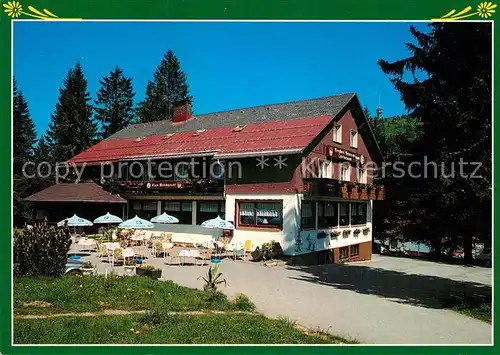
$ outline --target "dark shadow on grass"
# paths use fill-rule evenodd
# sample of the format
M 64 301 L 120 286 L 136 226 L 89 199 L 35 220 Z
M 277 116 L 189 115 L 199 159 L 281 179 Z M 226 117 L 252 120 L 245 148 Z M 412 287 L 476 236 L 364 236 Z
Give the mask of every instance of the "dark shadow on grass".
M 305 266 L 292 266 L 288 268 L 304 273 L 300 276 L 293 277 L 293 279 L 330 286 L 339 289 L 350 290 L 361 294 L 374 295 L 392 300 L 396 302 L 429 308 L 451 308 L 458 303 L 480 303 L 491 304 L 491 286 L 473 282 L 459 281 L 434 276 L 410 274 L 379 268 L 357 265 L 327 264 L 329 265 Z

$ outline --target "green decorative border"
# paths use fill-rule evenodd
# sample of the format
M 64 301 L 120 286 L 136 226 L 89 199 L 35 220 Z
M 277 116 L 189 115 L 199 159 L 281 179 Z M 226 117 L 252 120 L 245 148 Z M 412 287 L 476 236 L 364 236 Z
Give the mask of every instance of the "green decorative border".
M 496 6 L 495 2 L 483 1 L 475 3 L 469 0 L 446 1 L 428 0 L 359 0 L 355 1 L 337 0 L 151 0 L 67 0 L 63 1 L 35 0 L 9 1 L 1 0 L 0 27 L 0 53 L 2 68 L 0 75 L 0 107 L 2 120 L 0 120 L 0 153 L 5 166 L 11 165 L 11 24 L 13 17 L 16 21 L 28 19 L 46 21 L 88 19 L 178 19 L 235 20 L 393 20 L 431 20 L 444 21 L 469 20 L 496 20 Z M 11 174 L 9 169 L 4 168 L 1 173 L 0 204 L 2 214 L 0 246 L 1 263 L 0 284 L 2 306 L 0 310 L 1 333 L 0 354 L 131 354 L 135 353 L 162 354 L 251 354 L 255 353 L 266 354 L 359 354 L 500 354 L 498 347 L 462 346 L 431 347 L 427 346 L 404 347 L 396 346 L 343 346 L 327 347 L 281 346 L 251 347 L 247 346 L 147 347 L 135 346 L 121 347 L 117 346 L 101 347 L 41 347 L 11 346 L 11 310 L 9 306 L 11 302 L 11 225 L 12 221 L 11 198 Z M 495 27 L 495 48 L 500 37 Z M 500 154 L 499 148 L 494 147 L 495 154 Z M 500 251 L 495 245 L 495 253 Z M 493 171 L 498 175 L 496 166 Z M 494 191 L 495 200 L 498 194 Z

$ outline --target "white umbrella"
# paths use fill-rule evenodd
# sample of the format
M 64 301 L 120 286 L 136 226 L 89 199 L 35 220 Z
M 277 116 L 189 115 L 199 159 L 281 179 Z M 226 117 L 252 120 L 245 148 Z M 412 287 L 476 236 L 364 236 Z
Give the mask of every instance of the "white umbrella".
M 105 224 L 120 223 L 124 221 L 119 217 L 114 215 L 113 215 L 108 212 L 104 215 L 96 218 L 94 221 L 95 224 Z
M 155 223 L 166 224 L 178 223 L 179 221 L 179 219 L 173 216 L 169 215 L 165 212 L 164 213 L 158 216 L 152 218 L 150 221 Z
M 107 224 L 109 229 L 109 225 L 123 222 L 123 221 L 120 217 L 113 215 L 108 212 L 105 215 L 98 217 L 94 220 L 94 223 L 97 224 Z M 104 237 L 104 232 L 103 235 Z
M 139 218 L 137 215 L 134 218 L 127 220 L 123 222 L 118 225 L 118 228 L 122 228 L 127 229 L 127 228 L 134 229 L 147 229 L 154 228 L 154 224 L 144 219 Z
M 92 222 L 83 218 L 79 217 L 75 214 L 73 216 L 65 219 L 57 223 L 57 226 L 62 227 L 60 226 L 64 226 L 67 222 L 67 226 L 70 227 L 92 226 L 93 224 Z
M 234 225 L 230 222 L 223 219 L 219 216 L 216 217 L 218 218 L 208 220 L 203 222 L 202 222 L 201 226 L 205 228 L 220 229 L 235 229 Z
M 86 219 L 79 217 L 75 214 L 73 216 L 65 219 L 57 223 L 57 226 L 61 227 L 66 225 L 69 227 L 74 227 L 74 232 L 76 235 L 76 227 L 92 226 L 93 224 L 92 222 Z M 76 237 L 73 238 L 73 244 L 76 244 Z M 76 245 L 74 246 L 75 250 L 76 250 Z
M 228 229 L 235 229 L 234 225 L 230 222 L 223 219 L 218 216 L 217 218 L 208 220 L 203 222 L 201 225 L 202 227 L 207 228 Z

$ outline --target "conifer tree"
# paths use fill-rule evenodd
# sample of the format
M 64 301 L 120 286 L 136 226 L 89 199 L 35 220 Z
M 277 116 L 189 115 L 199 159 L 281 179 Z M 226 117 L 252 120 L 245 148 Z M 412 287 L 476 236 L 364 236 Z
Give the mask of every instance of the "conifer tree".
M 179 60 L 175 55 L 172 50 L 168 50 L 154 74 L 153 81 L 149 81 L 146 90 L 146 98 L 139 104 L 138 113 L 141 122 L 146 122 L 157 121 L 167 119 L 171 120 L 173 117 L 172 103 L 179 100 L 188 99 L 192 100 L 192 96 L 189 95 L 189 87 L 186 73 L 181 69 Z
M 125 77 L 122 70 L 117 66 L 114 70 L 110 72 L 109 76 L 103 77 L 100 81 L 101 87 L 98 91 L 94 109 L 96 112 L 96 120 L 101 122 L 101 127 L 100 138 L 104 139 L 129 125 L 133 121 L 135 114 L 133 99 L 134 95 L 131 78 Z
M 55 111 L 51 116 L 51 121 L 47 132 L 48 144 L 51 151 L 53 162 L 64 162 L 81 152 L 95 143 L 97 132 L 97 127 L 92 117 L 92 107 L 90 103 L 91 98 L 87 90 L 87 81 L 84 76 L 82 68 L 78 61 L 74 68 L 70 69 L 60 89 L 59 101 L 56 105 Z

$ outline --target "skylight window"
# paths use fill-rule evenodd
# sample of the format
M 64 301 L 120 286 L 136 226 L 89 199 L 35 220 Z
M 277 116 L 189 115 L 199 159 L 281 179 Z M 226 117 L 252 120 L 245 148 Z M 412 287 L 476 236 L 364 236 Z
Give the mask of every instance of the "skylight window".
M 204 132 L 205 132 L 205 129 L 198 129 L 194 134 L 193 132 L 193 136 L 198 136 Z
M 240 125 L 236 126 L 233 130 L 234 132 L 238 132 L 243 130 L 246 126 L 247 128 L 247 125 Z
M 135 142 L 140 142 L 146 137 L 137 137 L 135 140 Z
M 175 135 L 175 133 L 169 133 L 165 135 L 164 138 L 164 139 L 168 139 Z

